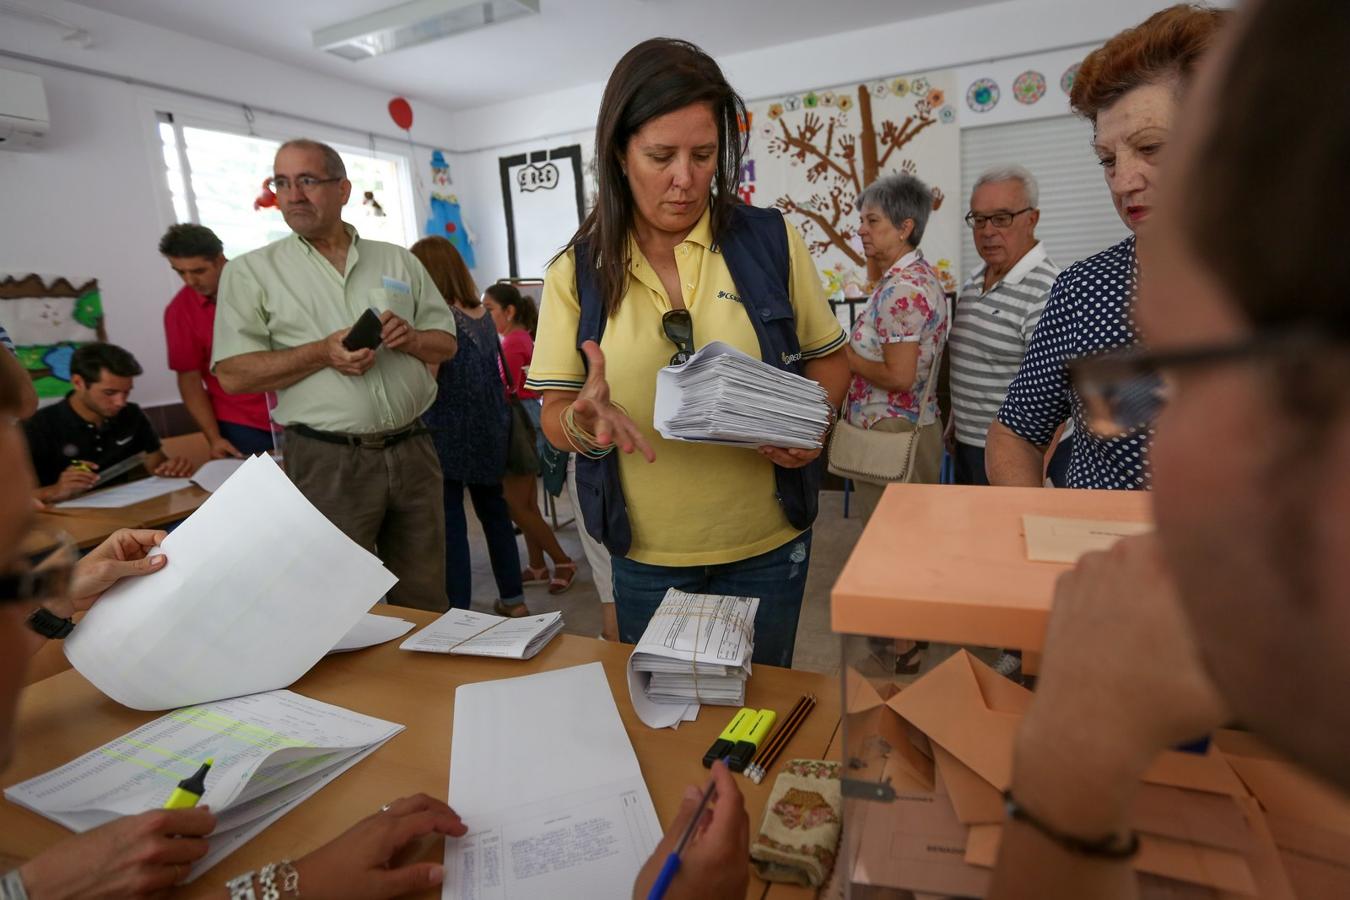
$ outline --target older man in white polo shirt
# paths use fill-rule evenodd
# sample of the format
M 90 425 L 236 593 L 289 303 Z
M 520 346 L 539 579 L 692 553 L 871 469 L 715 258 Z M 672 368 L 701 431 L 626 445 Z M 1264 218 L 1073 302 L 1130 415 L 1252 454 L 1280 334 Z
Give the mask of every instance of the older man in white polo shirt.
M 976 248 L 984 263 L 962 286 L 949 339 L 950 378 L 955 440 L 954 462 L 957 483 L 987 485 L 984 460 L 985 436 L 1019 368 L 1059 270 L 1034 234 L 1039 218 L 1037 182 L 1029 171 L 1019 165 L 986 170 L 976 181 L 965 221 L 971 227 Z

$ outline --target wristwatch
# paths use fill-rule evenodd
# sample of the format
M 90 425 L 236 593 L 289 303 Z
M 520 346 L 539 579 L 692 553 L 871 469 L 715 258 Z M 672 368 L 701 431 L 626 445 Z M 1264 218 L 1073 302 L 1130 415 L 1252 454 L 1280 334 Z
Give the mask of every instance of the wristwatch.
M 73 619 L 60 617 L 43 607 L 39 607 L 27 618 L 26 623 L 31 630 L 48 639 L 63 639 L 71 633 L 75 626 Z

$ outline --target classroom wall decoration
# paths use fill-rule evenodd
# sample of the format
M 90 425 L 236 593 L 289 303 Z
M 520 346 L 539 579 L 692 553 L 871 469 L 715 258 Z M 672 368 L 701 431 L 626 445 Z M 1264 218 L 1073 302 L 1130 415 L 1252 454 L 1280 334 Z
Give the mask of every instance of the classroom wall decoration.
M 70 390 L 70 361 L 75 349 L 83 344 L 106 340 L 101 297 L 97 280 L 93 278 L 0 273 L 0 320 L 14 341 L 20 360 L 33 379 L 40 398 L 60 398 Z
M 536 150 L 498 158 L 508 241 L 509 272 L 512 277 L 541 277 L 549 261 L 574 234 L 586 212 L 586 187 L 582 164 L 582 149 L 579 143 L 546 150 Z
M 960 204 L 944 202 L 960 192 L 960 140 L 953 100 L 957 85 L 954 71 L 942 71 L 817 90 L 749 105 L 749 147 L 741 181 L 741 195 L 748 203 L 781 208 L 804 236 L 830 296 L 863 295 L 881 272 L 864 258 L 857 230 L 860 212 L 856 207 L 856 196 L 882 174 L 903 171 L 916 175 L 933 189 L 933 210 L 922 245 L 925 257 L 939 269 L 949 290 L 955 290 L 958 283 L 953 261 L 960 258 Z
M 961 127 L 977 127 L 1060 116 L 1070 115 L 1068 96 L 1080 63 L 1095 45 L 1074 47 L 978 63 L 956 69 L 958 82 L 964 102 L 960 105 Z
M 430 212 L 425 228 L 425 235 L 445 237 L 453 244 L 468 267 L 473 268 L 476 262 L 472 240 L 465 225 L 458 197 L 453 191 L 449 165 L 441 151 L 435 150 L 431 157 L 432 186 L 429 206 Z

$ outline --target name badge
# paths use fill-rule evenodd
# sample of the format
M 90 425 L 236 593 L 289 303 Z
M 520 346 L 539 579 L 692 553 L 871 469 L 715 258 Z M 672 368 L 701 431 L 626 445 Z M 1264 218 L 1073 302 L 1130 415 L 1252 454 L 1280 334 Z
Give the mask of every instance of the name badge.
M 410 284 L 389 276 L 382 276 L 382 285 L 384 289 L 398 293 L 407 294 L 411 293 Z

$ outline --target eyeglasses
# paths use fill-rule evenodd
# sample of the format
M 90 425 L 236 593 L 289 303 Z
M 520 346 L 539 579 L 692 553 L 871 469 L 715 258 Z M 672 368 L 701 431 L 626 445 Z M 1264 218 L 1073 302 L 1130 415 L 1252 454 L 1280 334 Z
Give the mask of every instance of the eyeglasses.
M 302 175 L 292 179 L 282 176 L 274 177 L 268 180 L 267 185 L 275 194 L 288 190 L 293 186 L 308 194 L 315 186 L 343 181 L 341 177 L 320 178 L 308 175 Z
M 1325 353 L 1330 339 L 1305 331 L 1289 331 L 1260 338 L 1170 351 L 1120 350 L 1068 361 L 1071 382 L 1084 407 L 1087 427 L 1098 437 L 1108 439 L 1117 438 L 1150 425 L 1173 396 L 1173 380 L 1167 376 L 1168 370 L 1241 362 L 1263 357 L 1280 356 L 1296 359 L 1310 359 Z
M 675 344 L 677 351 L 671 358 L 669 365 L 674 366 L 685 364 L 695 351 L 692 317 L 687 309 L 674 309 L 665 313 L 662 318 L 662 326 L 665 337 Z
M 1001 211 L 986 215 L 977 214 L 972 211 L 967 213 L 963 220 L 973 229 L 982 228 L 987 222 L 991 222 L 996 228 L 1003 229 L 1009 227 L 1017 215 L 1036 209 L 1032 207 L 1027 207 L 1014 212 Z
M 8 570 L 0 573 L 0 603 L 38 603 L 44 600 L 64 598 L 68 595 L 78 554 L 74 541 L 66 533 L 56 530 L 37 528 L 24 537 L 22 554 Z

